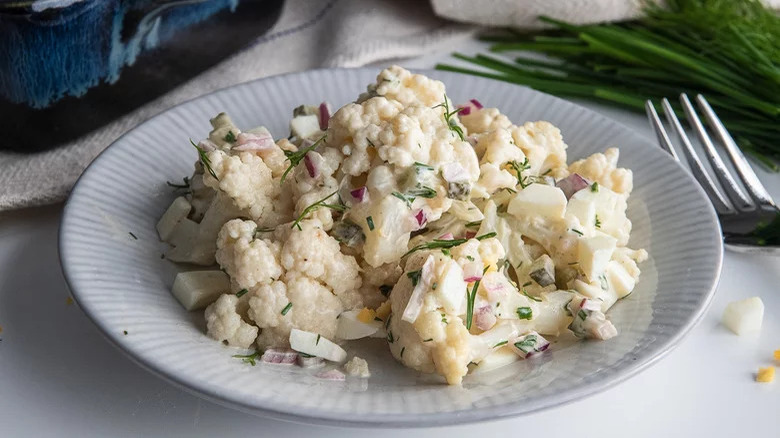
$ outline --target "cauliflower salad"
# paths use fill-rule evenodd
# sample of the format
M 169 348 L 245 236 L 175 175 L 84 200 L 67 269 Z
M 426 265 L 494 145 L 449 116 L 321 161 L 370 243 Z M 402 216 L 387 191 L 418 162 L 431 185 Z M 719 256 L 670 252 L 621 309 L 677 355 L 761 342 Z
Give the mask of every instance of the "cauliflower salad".
M 187 310 L 205 309 L 207 336 L 231 346 L 256 352 L 237 356 L 254 365 L 256 361 L 314 368 L 329 364 L 316 374 L 328 380 L 370 376 L 369 363 L 358 357 L 349 358 L 342 346 L 348 340 L 370 337 L 386 344 L 397 361 L 420 372 L 440 374 L 451 385 L 459 385 L 465 376 L 544 354 L 555 338 L 570 337 L 606 340 L 618 334 L 605 313 L 635 288 L 646 251 L 627 247 L 632 224 L 626 216 L 627 199 L 632 189 L 632 170 L 617 167 L 618 150 L 613 148 L 569 164 L 560 130 L 545 120 L 516 125 L 496 108 L 486 108 L 476 98 L 457 106 L 449 100 L 442 82 L 393 66 L 381 71 L 364 94 L 332 113 L 327 103 L 294 108 L 290 136 L 276 141 L 264 126 L 241 131 L 224 112 L 212 119 L 209 137 L 193 144 L 199 155 L 193 174 L 175 187 L 184 194 L 173 201 L 156 226 L 161 240 L 170 244 L 167 260 L 208 267 L 178 274 L 171 291 Z

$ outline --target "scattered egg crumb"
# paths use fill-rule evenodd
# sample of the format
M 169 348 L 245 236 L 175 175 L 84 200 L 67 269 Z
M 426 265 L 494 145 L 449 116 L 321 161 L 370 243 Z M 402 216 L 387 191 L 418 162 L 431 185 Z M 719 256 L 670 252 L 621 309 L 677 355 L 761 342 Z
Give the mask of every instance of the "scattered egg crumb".
M 774 351 L 774 359 L 776 360 L 780 360 L 780 349 Z
M 387 321 L 387 318 L 391 312 L 391 309 L 390 300 L 388 300 L 384 302 L 377 308 L 376 312 L 376 316 L 383 320 Z
M 344 365 L 344 369 L 347 374 L 355 377 L 366 378 L 370 377 L 370 372 L 368 366 L 367 361 L 357 356 L 355 356 Z
M 66 299 L 66 305 L 73 305 L 74 303 L 74 301 L 72 297 L 68 296 Z
M 770 366 L 765 368 L 759 368 L 756 378 L 756 382 L 767 383 L 772 382 L 774 379 L 775 371 L 774 367 Z
M 367 324 L 368 323 L 372 322 L 376 316 L 376 311 L 373 310 L 368 308 L 363 308 L 357 315 L 357 319 L 362 322 Z

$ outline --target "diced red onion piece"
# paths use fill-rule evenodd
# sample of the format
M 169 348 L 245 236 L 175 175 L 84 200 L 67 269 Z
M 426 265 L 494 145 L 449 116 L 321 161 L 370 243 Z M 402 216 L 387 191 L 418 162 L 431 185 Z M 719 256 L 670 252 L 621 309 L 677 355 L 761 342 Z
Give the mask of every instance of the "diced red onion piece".
M 297 363 L 298 353 L 292 350 L 276 349 L 271 348 L 266 350 L 261 357 L 261 362 L 266 363 L 278 364 L 285 365 L 291 365 Z
M 357 189 L 350 191 L 350 195 L 354 198 L 359 202 L 363 202 L 367 199 L 368 195 L 368 191 L 366 187 L 364 186 Z
M 304 163 L 310 177 L 312 178 L 316 178 L 320 175 L 319 170 L 313 161 L 310 154 L 306 154 L 304 157 Z
M 315 377 L 326 380 L 337 381 L 345 381 L 345 374 L 340 371 L 336 369 L 331 369 L 331 370 L 319 372 L 320 373 L 315 374 Z
M 232 148 L 232 150 L 239 151 L 257 151 L 274 149 L 275 145 L 273 138 L 269 135 L 260 135 L 252 133 L 242 133 L 238 135 L 236 143 Z
M 424 212 L 424 210 L 420 209 L 414 216 L 416 220 L 419 227 L 422 229 L 427 222 L 427 218 Z
M 556 186 L 562 190 L 566 196 L 567 200 L 571 198 L 575 193 L 589 186 L 590 185 L 589 181 L 577 173 L 574 173 L 557 182 Z
M 438 240 L 454 240 L 454 237 L 452 233 L 446 233 L 438 237 Z
M 476 232 L 472 231 L 468 231 L 465 233 L 465 237 L 468 239 L 474 238 L 476 236 Z
M 592 336 L 597 339 L 604 340 L 610 339 L 618 334 L 617 330 L 613 324 L 608 320 L 603 320 L 598 325 L 591 327 L 590 332 Z
M 478 109 L 483 109 L 483 105 L 477 100 L 475 99 L 470 99 L 470 103 L 475 107 Z
M 515 353 L 524 358 L 528 359 L 535 356 L 549 348 L 550 344 L 547 340 L 535 331 L 531 331 L 510 341 L 510 347 Z
M 459 115 L 463 115 L 464 116 L 469 115 L 471 111 L 471 107 L 467 105 L 462 105 L 462 106 L 457 107 L 461 109 L 459 113 Z
M 325 362 L 323 358 L 319 357 L 306 357 L 302 355 L 298 355 L 298 363 L 301 367 L 306 368 L 313 368 L 323 366 Z
M 601 311 L 601 304 L 595 300 L 587 299 L 588 298 L 583 298 L 582 302 L 580 304 L 580 308 L 583 310 L 597 311 Z
M 479 308 L 475 313 L 474 317 L 474 321 L 477 327 L 482 330 L 488 330 L 494 326 L 497 320 L 496 316 L 493 314 L 492 307 L 488 305 L 486 305 Z
M 321 130 L 323 131 L 327 130 L 329 120 L 331 116 L 329 107 L 327 103 L 324 102 L 319 105 L 319 125 Z
M 215 143 L 208 139 L 204 139 L 206 140 L 202 140 L 198 143 L 198 147 L 202 149 L 206 152 L 212 151 L 217 149 L 217 147 Z
M 444 164 L 441 168 L 442 176 L 447 182 L 453 183 L 468 181 L 470 177 L 467 172 L 460 163 L 456 162 L 452 162 Z

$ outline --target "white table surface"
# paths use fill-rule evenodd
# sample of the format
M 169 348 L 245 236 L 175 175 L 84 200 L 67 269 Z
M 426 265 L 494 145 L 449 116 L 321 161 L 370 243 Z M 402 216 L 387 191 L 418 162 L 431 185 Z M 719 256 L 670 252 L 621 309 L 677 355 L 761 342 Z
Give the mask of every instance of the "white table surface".
M 387 437 L 391 436 L 428 437 L 445 432 L 450 437 L 532 434 L 548 437 L 734 437 L 780 437 L 780 381 L 760 385 L 753 380 L 759 366 L 773 365 L 772 352 L 780 347 L 780 257 L 774 258 L 726 253 L 721 281 L 711 307 L 702 321 L 681 344 L 652 367 L 616 387 L 580 401 L 516 419 L 465 426 L 401 431 L 328 428 L 282 422 L 249 415 L 214 404 L 173 386 L 135 365 L 107 342 L 76 305 L 68 303 L 69 294 L 58 263 L 57 234 L 62 205 L 0 213 L 0 413 L 0 437 L 109 437 L 164 436 L 169 437 L 250 436 Z M 727 302 L 757 295 L 763 299 L 766 309 L 763 329 L 758 335 L 737 337 L 718 323 Z M 588 103 L 585 105 L 618 120 L 647 136 L 652 135 L 643 116 Z M 449 48 L 427 57 L 403 62 L 406 67 L 423 68 L 448 58 Z M 760 176 L 776 200 L 780 200 L 780 175 L 761 172 Z M 483 47 L 475 41 L 461 41 L 457 49 L 469 54 Z

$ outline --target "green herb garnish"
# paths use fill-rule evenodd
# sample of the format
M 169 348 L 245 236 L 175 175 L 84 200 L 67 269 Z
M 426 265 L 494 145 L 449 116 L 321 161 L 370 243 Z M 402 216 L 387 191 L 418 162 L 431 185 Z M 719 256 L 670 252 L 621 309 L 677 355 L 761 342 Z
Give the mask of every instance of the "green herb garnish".
M 433 338 L 430 338 L 423 340 L 423 342 L 429 342 L 433 341 Z
M 584 321 L 587 317 L 588 315 L 583 309 L 579 310 L 577 314 L 580 319 Z
M 599 186 L 598 182 L 594 182 L 590 187 L 591 192 L 598 192 L 599 190 Z
M 601 228 L 601 220 L 600 222 L 599 218 L 597 214 L 595 216 L 595 220 L 594 224 L 596 228 Z
M 182 178 L 183 182 L 183 184 L 176 184 L 166 180 L 166 184 L 170 187 L 174 188 L 175 190 L 180 189 L 188 189 L 190 186 L 190 182 L 189 177 L 186 176 Z
M 132 232 L 128 232 L 128 233 L 134 240 L 138 240 L 137 236 L 133 233 Z
M 526 353 L 530 353 L 534 348 L 537 342 L 537 337 L 534 335 L 528 335 L 521 341 L 514 343 L 514 346 L 520 350 Z
M 429 199 L 437 197 L 437 191 L 427 186 L 418 186 L 418 187 L 408 190 L 407 195 L 411 198 L 412 202 L 416 197 L 426 198 Z
M 199 159 L 204 168 L 208 171 L 210 175 L 219 181 L 219 179 L 214 171 L 211 166 L 211 162 L 209 158 L 204 149 L 203 149 L 192 141 L 190 138 L 190 142 L 195 149 L 197 150 L 199 155 Z
M 244 288 L 237 292 L 236 293 L 235 295 L 240 298 L 241 297 L 247 293 L 248 293 L 248 289 Z
M 509 342 L 505 340 L 505 341 L 500 342 L 493 346 L 493 348 L 501 347 L 502 346 L 507 344 Z
M 235 134 L 231 131 L 227 131 L 229 132 L 225 135 L 224 140 L 231 143 L 235 142 L 237 138 L 236 138 Z
M 247 355 L 234 355 L 231 357 L 235 358 L 239 358 L 241 359 L 243 363 L 250 364 L 251 366 L 255 366 L 256 364 L 256 360 L 261 354 L 260 352 L 256 351 L 252 353 Z
M 464 225 L 467 228 L 479 228 L 481 225 L 482 221 L 472 221 L 474 222 L 469 222 Z
M 417 285 L 421 277 L 421 270 L 417 270 L 415 271 L 411 271 L 407 273 L 407 277 L 411 280 L 413 286 Z
M 519 319 L 523 320 L 528 320 L 532 319 L 532 309 L 529 307 L 518 307 L 516 310 Z
M 389 343 L 393 343 L 394 341 L 393 332 L 388 330 L 387 335 L 387 340 Z
M 330 198 L 338 192 L 338 190 L 333 192 L 324 198 L 305 208 L 302 212 L 300 216 L 295 220 L 291 226 L 291 228 L 297 227 L 301 231 L 300 223 L 308 214 L 320 208 L 330 208 L 330 209 L 342 212 L 348 208 L 343 204 L 329 204 L 324 201 Z
M 473 256 L 469 255 L 468 256 L 467 254 L 466 259 L 473 262 L 475 260 Z
M 457 134 L 461 141 L 465 140 L 464 134 L 462 129 L 457 123 L 457 119 L 452 117 L 454 115 L 463 110 L 465 108 L 457 108 L 452 111 L 450 111 L 447 97 L 445 93 L 444 97 L 444 101 L 442 103 L 435 106 L 433 108 L 444 107 L 444 118 L 445 122 L 451 131 Z
M 286 315 L 290 310 L 293 306 L 293 305 L 290 301 L 283 309 L 281 312 L 281 315 Z
M 530 165 L 527 156 L 522 163 L 518 163 L 515 159 L 508 164 L 515 170 L 518 183 L 522 188 L 526 188 L 530 183 L 528 181 L 528 177 L 523 177 L 522 174 L 523 171 L 530 169 Z
M 443 255 L 444 255 L 451 258 L 452 257 L 450 249 L 446 248 L 443 248 L 441 251 Z
M 533 301 L 537 302 L 541 302 L 542 300 L 536 297 L 529 295 L 525 289 L 522 289 L 522 294 Z
M 407 207 L 411 209 L 414 198 L 412 197 L 408 197 L 398 192 L 393 192 L 390 194 L 404 202 L 407 206 Z
M 318 334 L 316 340 L 315 345 L 319 345 L 318 344 L 321 338 L 321 336 L 322 335 Z
M 472 324 L 474 307 L 476 294 L 480 284 L 481 278 L 476 280 L 472 288 L 471 292 L 470 294 L 467 287 L 466 291 L 467 295 L 467 309 L 466 328 L 470 331 Z M 485 267 L 483 271 L 483 276 L 487 271 L 488 267 Z
M 495 232 L 490 232 L 477 237 L 475 238 L 479 241 L 483 241 L 482 240 L 495 237 L 498 234 Z
M 366 221 L 369 228 L 369 230 L 373 231 L 375 228 L 374 222 L 372 216 L 368 216 L 367 218 L 366 216 Z
M 418 167 L 423 169 L 432 171 L 435 170 L 434 167 L 430 166 L 430 165 L 418 162 L 414 162 L 414 166 Z
M 284 153 L 290 163 L 290 164 L 282 175 L 280 183 L 283 183 L 287 175 L 291 171 L 303 160 L 307 153 L 316 148 L 321 142 L 325 140 L 326 136 L 327 135 L 323 135 L 311 145 L 303 149 L 299 150 L 295 152 L 289 151 L 284 151 Z
M 405 346 L 404 348 L 403 346 L 400 352 L 400 357 L 402 358 L 404 354 L 405 350 Z
M 571 229 L 571 231 L 581 236 L 585 235 L 583 233 L 583 232 L 577 229 Z

